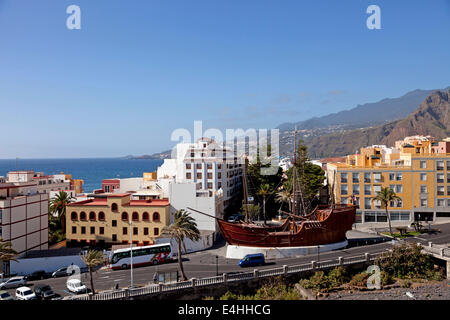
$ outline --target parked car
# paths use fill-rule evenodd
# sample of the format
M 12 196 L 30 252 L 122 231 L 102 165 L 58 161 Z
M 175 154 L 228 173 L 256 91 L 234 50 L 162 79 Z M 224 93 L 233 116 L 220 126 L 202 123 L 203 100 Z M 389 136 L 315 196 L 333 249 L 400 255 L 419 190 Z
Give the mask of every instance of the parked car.
M 68 276 L 69 274 L 67 268 L 68 270 L 68 267 L 64 267 L 62 268 L 61 268 L 52 273 L 52 276 L 53 278 L 58 277 Z M 72 275 L 75 271 L 76 270 L 72 270 Z
M 48 273 L 43 270 L 37 270 L 39 271 L 34 271 L 34 272 L 26 276 L 25 278 L 27 281 L 36 280 L 42 280 L 48 278 Z
M 36 298 L 36 296 L 34 292 L 28 287 L 27 287 L 24 286 L 17 289 L 16 290 L 16 296 L 17 300 L 35 300 Z
M 19 277 L 13 277 L 4 282 L 0 283 L 0 290 L 14 288 L 20 287 L 26 285 L 26 281 L 27 282 L 25 278 L 21 276 L 17 276 Z
M 47 285 L 43 284 L 45 285 L 40 285 L 35 287 L 34 289 L 35 295 L 36 293 L 37 298 L 42 299 L 51 299 L 55 297 L 55 293 L 54 292 L 49 285 Z
M 249 267 L 261 265 L 264 265 L 265 263 L 264 255 L 261 253 L 257 253 L 259 254 L 249 254 L 239 261 L 238 265 L 241 267 Z
M 241 218 L 242 220 L 242 216 L 238 214 L 234 214 L 232 215 L 228 218 L 228 222 L 236 222 L 240 220 Z
M 66 285 L 68 290 L 75 293 L 79 294 L 80 293 L 85 293 L 87 292 L 87 288 L 80 280 L 76 279 L 71 279 L 67 281 Z
M 6 291 L 0 291 L 0 300 L 14 300 L 14 298 Z

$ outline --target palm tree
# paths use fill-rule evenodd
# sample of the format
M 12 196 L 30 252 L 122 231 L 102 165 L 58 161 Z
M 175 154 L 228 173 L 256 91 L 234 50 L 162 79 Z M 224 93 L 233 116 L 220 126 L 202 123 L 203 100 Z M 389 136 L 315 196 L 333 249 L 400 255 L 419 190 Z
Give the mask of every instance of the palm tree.
M 94 267 L 105 264 L 105 258 L 102 252 L 97 250 L 89 250 L 88 252 L 82 255 L 82 258 L 88 268 L 90 276 L 90 281 L 92 293 L 95 294 L 95 290 L 94 285 L 92 273 Z
M 56 196 L 52 198 L 50 202 L 49 211 L 53 213 L 57 213 L 59 219 L 60 219 L 62 231 L 64 235 L 65 233 L 65 226 L 66 210 L 66 206 L 70 203 L 74 201 L 74 197 L 73 197 L 64 191 L 60 191 Z
M 259 195 L 263 197 L 263 208 L 264 224 L 266 224 L 266 197 L 271 194 L 270 185 L 268 184 L 263 184 L 260 187 L 259 191 L 258 189 L 258 195 Z
M 388 211 L 388 205 L 391 201 L 395 201 L 396 202 L 402 199 L 399 199 L 401 198 L 397 196 L 394 191 L 393 191 L 388 187 L 384 188 L 382 188 L 373 199 L 372 201 L 377 200 L 381 201 L 382 205 L 385 207 L 385 211 L 388 219 L 390 235 L 392 236 L 393 235 L 391 226 L 391 222 L 390 217 Z
M 182 243 L 185 248 L 184 241 L 185 237 L 191 240 L 196 241 L 200 239 L 200 232 L 197 228 L 197 225 L 194 218 L 193 218 L 183 209 L 176 211 L 174 215 L 174 222 L 168 226 L 165 226 L 162 231 L 167 232 L 172 239 L 176 240 L 178 247 L 178 262 L 183 281 L 187 280 L 184 270 L 182 262 L 182 253 L 181 249 Z
M 286 181 L 283 186 L 282 190 L 277 193 L 276 198 L 277 201 L 282 203 L 286 203 L 287 201 L 289 208 L 289 212 L 290 212 L 293 210 L 291 209 L 292 205 L 292 184 L 288 181 Z

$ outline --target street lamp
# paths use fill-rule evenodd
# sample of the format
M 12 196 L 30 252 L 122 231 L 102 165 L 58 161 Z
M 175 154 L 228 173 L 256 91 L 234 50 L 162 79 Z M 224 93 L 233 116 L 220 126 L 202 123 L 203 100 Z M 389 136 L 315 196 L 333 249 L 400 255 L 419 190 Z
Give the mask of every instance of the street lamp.
M 129 220 L 130 228 L 130 256 L 131 260 L 130 264 L 131 278 L 131 288 L 133 288 L 133 254 L 132 250 L 133 246 L 132 237 L 133 230 L 132 229 L 132 222 L 133 221 Z

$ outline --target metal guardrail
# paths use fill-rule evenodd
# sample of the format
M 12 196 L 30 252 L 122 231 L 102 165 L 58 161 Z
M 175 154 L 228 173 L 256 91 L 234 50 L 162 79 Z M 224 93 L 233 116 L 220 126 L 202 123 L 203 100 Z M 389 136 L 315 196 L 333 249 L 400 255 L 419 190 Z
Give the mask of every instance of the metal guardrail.
M 237 282 L 260 278 L 269 277 L 286 274 L 293 274 L 308 271 L 318 271 L 340 266 L 346 266 L 354 264 L 374 261 L 376 258 L 387 254 L 389 252 L 383 251 L 372 253 L 367 253 L 360 255 L 323 261 L 313 261 L 299 265 L 287 266 L 288 265 L 277 268 L 259 270 L 257 269 L 251 272 L 245 272 L 229 274 L 224 274 L 220 276 L 209 277 L 197 279 L 192 279 L 187 281 L 165 284 L 153 284 L 140 288 L 128 289 L 124 289 L 106 292 L 101 292 L 95 295 L 87 294 L 65 297 L 66 300 L 105 300 L 126 299 L 130 297 L 166 292 L 182 290 L 189 288 L 195 288 L 202 287 L 229 282 Z M 430 243 L 429 246 L 424 246 L 423 250 L 428 253 L 441 256 L 446 258 L 450 258 L 450 248 L 443 246 L 435 245 Z
M 311 263 L 289 266 L 284 266 L 277 268 L 259 270 L 257 269 L 251 272 L 246 272 L 230 274 L 224 274 L 220 276 L 211 277 L 196 279 L 195 278 L 188 281 L 166 284 L 151 285 L 141 288 L 127 289 L 105 292 L 101 292 L 95 295 L 87 294 L 65 297 L 66 300 L 104 300 L 127 299 L 128 297 L 139 296 L 164 292 L 183 290 L 189 288 L 195 288 L 202 287 L 229 282 L 237 282 L 286 274 L 293 274 L 308 271 L 318 271 L 342 265 L 348 265 L 365 262 L 374 261 L 378 253 L 374 254 L 365 254 L 346 258 L 340 257 L 336 259 L 317 262 L 313 260 Z

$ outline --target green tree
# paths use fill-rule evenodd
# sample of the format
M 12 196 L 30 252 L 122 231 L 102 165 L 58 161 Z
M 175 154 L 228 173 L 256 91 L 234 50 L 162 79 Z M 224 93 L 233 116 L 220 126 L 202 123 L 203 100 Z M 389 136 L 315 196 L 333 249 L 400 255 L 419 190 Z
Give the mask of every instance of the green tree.
M 281 203 L 286 203 L 288 204 L 289 212 L 292 212 L 292 196 L 293 188 L 291 180 L 286 180 L 288 181 L 285 181 L 281 190 L 277 192 L 276 196 L 276 200 Z
M 384 187 L 386 188 L 382 188 L 372 200 L 372 201 L 379 200 L 382 204 L 382 206 L 384 206 L 388 221 L 389 225 L 389 231 L 391 236 L 393 235 L 392 230 L 391 224 L 391 220 L 388 211 L 388 204 L 392 201 L 397 202 L 401 199 L 396 195 L 394 191 L 393 191 L 388 187 Z
M 187 279 L 184 270 L 182 262 L 182 253 L 181 249 L 182 243 L 184 247 L 184 239 L 187 238 L 191 240 L 196 241 L 200 239 L 200 233 L 198 229 L 194 218 L 193 218 L 183 209 L 182 209 L 175 212 L 174 217 L 174 222 L 168 226 L 165 226 L 162 231 L 168 233 L 171 238 L 172 239 L 176 240 L 178 247 L 178 262 L 183 281 Z
M 17 261 L 14 257 L 18 254 L 13 248 L 12 250 L 12 246 L 11 242 L 3 241 L 2 237 L 1 239 L 0 237 L 0 261 Z
M 60 191 L 56 196 L 51 199 L 49 209 L 50 213 L 57 213 L 57 216 L 60 221 L 61 225 L 62 233 L 65 234 L 65 228 L 66 210 L 66 206 L 70 203 L 74 201 L 74 198 L 70 195 L 64 191 Z
M 302 140 L 299 140 L 297 149 L 296 162 L 295 167 L 297 171 L 297 179 L 296 190 L 300 193 L 302 198 L 300 202 L 302 211 L 306 211 L 311 206 L 313 201 L 314 201 L 323 185 L 325 178 L 325 173 L 321 167 L 310 162 L 307 153 L 307 147 L 304 145 Z M 293 174 L 294 166 L 287 171 L 287 179 L 293 182 Z
M 89 250 L 86 254 L 82 255 L 82 258 L 88 268 L 90 276 L 90 281 L 92 293 L 95 294 L 95 290 L 94 286 L 93 275 L 92 273 L 94 268 L 97 266 L 104 265 L 105 263 L 105 258 L 102 252 L 97 250 Z
M 271 188 L 269 184 L 265 184 L 261 185 L 259 190 L 257 194 L 263 197 L 263 208 L 264 224 L 266 224 L 266 218 L 267 220 L 266 213 L 266 198 L 272 194 L 272 192 Z
M 253 220 L 257 219 L 261 209 L 259 205 L 251 204 L 247 204 L 247 208 L 249 216 L 250 219 Z M 240 211 L 241 211 L 242 214 L 245 215 L 245 211 L 244 204 L 243 204 Z

